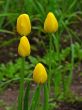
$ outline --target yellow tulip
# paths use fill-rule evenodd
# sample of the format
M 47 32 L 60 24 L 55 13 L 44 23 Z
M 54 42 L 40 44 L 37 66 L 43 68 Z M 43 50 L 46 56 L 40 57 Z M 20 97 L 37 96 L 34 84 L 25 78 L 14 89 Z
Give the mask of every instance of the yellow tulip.
M 50 33 L 56 32 L 58 29 L 58 22 L 56 18 L 52 12 L 49 12 L 45 20 L 44 25 L 44 31 Z
M 47 73 L 45 67 L 40 63 L 38 63 L 35 67 L 33 74 L 33 79 L 36 83 L 41 84 L 45 83 L 47 79 Z
M 30 48 L 30 44 L 26 36 L 22 36 L 24 37 L 21 37 L 20 42 L 18 48 L 18 52 L 20 56 L 25 57 L 30 55 L 30 50 L 31 52 Z
M 17 31 L 22 37 L 23 35 L 26 36 L 31 32 L 31 24 L 30 19 L 28 15 L 29 14 L 21 14 L 17 19 Z

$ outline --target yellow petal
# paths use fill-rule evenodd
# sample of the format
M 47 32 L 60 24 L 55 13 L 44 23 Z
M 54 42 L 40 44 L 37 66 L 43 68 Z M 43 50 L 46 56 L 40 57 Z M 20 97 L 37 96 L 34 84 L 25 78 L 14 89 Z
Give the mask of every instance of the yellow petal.
M 30 55 L 30 44 L 26 36 L 22 36 L 24 37 L 21 37 L 20 42 L 18 48 L 18 52 L 20 56 L 25 57 Z
M 17 31 L 22 37 L 23 35 L 26 36 L 31 32 L 31 26 L 30 19 L 28 15 L 29 14 L 21 14 L 17 19 Z
M 52 33 L 57 31 L 58 29 L 58 22 L 56 18 L 52 12 L 49 12 L 45 20 L 44 25 L 44 31 L 47 32 Z
M 35 68 L 33 74 L 33 79 L 36 83 L 41 84 L 45 83 L 47 79 L 47 73 L 45 67 L 40 63 L 38 63 Z

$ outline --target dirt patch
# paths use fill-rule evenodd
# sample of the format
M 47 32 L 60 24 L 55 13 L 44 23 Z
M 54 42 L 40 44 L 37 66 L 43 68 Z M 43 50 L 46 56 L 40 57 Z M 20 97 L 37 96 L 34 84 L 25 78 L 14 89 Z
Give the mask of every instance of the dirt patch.
M 11 60 L 16 59 L 18 55 L 17 53 L 18 41 L 18 37 L 17 39 L 16 35 L 4 34 L 6 33 L 0 33 L 0 63 L 6 63 Z
M 6 88 L 8 89 L 4 91 L 4 92 L 0 94 L 0 99 L 4 100 L 5 102 L 9 107 L 10 104 L 11 106 L 13 102 L 17 101 L 18 91 L 18 89 L 15 85 L 13 88 L 9 87 L 11 88 Z
M 1 108 L 0 106 L 0 110 L 7 110 L 4 108 L 9 107 L 11 107 L 15 105 L 16 106 L 17 99 L 18 95 L 18 89 L 17 85 L 13 85 L 13 87 L 8 87 L 5 91 L 0 94 L 0 100 L 2 100 L 4 104 L 3 104 Z
M 82 102 L 76 102 L 72 103 L 60 102 L 59 104 L 59 108 L 55 109 L 56 110 L 82 110 Z

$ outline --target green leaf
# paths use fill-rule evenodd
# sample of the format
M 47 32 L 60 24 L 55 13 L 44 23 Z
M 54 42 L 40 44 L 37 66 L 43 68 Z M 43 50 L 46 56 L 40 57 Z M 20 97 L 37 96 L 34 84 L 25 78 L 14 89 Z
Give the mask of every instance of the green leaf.
M 35 110 L 39 101 L 40 91 L 40 85 L 38 85 L 36 89 L 35 93 L 32 99 L 32 104 L 31 102 L 30 110 Z

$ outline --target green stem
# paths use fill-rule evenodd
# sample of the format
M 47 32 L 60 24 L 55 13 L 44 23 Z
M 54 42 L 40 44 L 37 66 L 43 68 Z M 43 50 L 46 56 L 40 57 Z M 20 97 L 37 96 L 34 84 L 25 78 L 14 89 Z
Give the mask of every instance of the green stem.
M 23 106 L 23 99 L 24 87 L 24 68 L 25 58 L 22 58 L 21 70 L 20 79 L 21 77 L 20 82 L 20 87 L 18 100 L 18 110 L 22 110 Z
M 51 56 L 52 52 L 51 54 L 52 44 L 52 37 L 49 33 L 50 42 L 49 43 L 49 68 L 48 81 L 48 88 L 50 92 L 50 87 L 51 75 L 51 64 L 52 54 Z
M 28 101 L 29 103 L 29 99 L 30 87 L 30 81 L 27 81 L 27 86 L 24 98 L 24 105 L 23 110 L 29 110 L 29 104 Z
M 49 97 L 47 84 L 46 82 L 44 85 L 44 103 L 43 110 L 48 110 L 48 101 Z
M 52 33 L 52 37 L 54 38 L 55 46 L 58 57 L 58 59 L 60 59 L 59 46 L 59 39 L 57 37 L 59 36 L 54 36 L 56 35 Z M 60 64 L 60 60 L 58 60 L 59 62 Z

